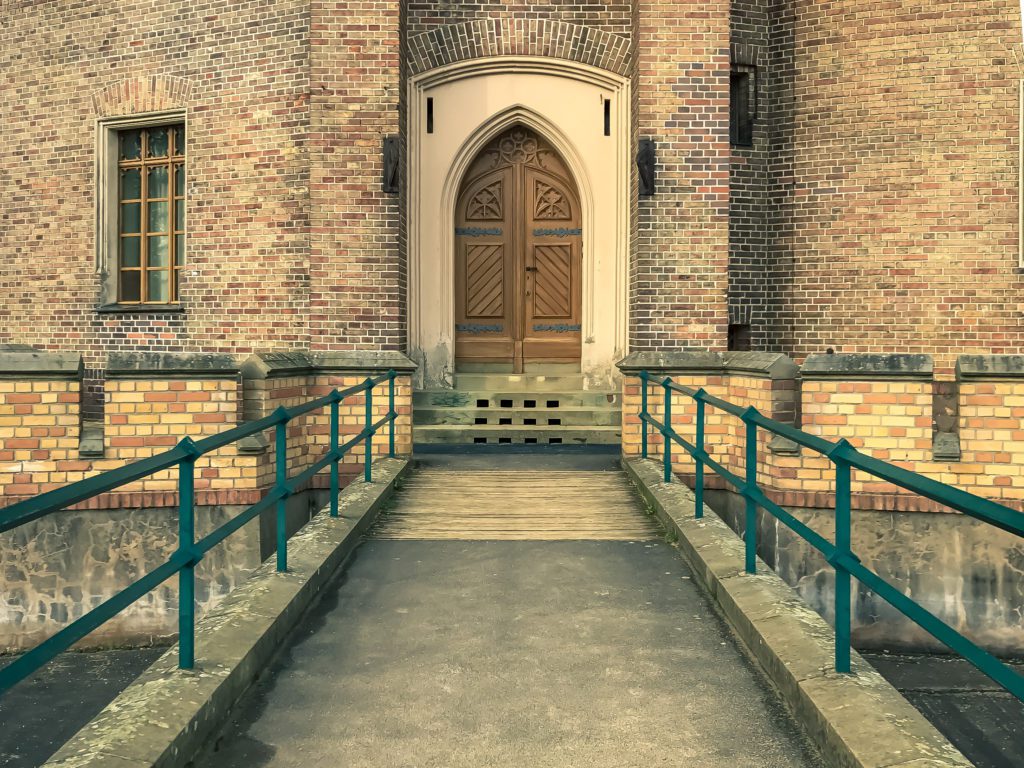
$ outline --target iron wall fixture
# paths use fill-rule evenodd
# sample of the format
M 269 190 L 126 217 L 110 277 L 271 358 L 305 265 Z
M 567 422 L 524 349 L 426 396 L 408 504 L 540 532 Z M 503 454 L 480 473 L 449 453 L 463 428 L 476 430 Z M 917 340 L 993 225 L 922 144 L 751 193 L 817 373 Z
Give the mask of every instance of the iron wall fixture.
M 639 195 L 643 197 L 650 197 L 655 194 L 656 178 L 656 149 L 654 139 L 640 138 L 636 158 L 639 182 Z
M 399 189 L 398 181 L 399 167 L 399 137 L 395 135 L 388 135 L 383 138 L 383 164 L 382 191 L 386 193 L 397 193 Z

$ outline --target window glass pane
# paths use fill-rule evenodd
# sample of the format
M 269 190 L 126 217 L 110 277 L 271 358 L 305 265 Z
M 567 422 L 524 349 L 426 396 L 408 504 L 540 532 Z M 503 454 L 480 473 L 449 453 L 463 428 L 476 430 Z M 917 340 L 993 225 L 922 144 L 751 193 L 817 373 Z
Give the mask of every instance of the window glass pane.
M 131 169 L 123 169 L 121 172 L 121 199 L 139 199 L 141 195 L 141 170 L 136 167 Z
M 136 267 L 140 266 L 140 250 L 141 238 L 133 236 L 134 237 L 121 237 L 121 267 Z
M 141 211 L 141 203 L 125 203 L 121 205 L 121 232 L 126 233 L 136 233 L 140 232 Z
M 136 160 L 141 158 L 141 130 L 130 130 L 119 132 L 120 146 L 120 160 Z
M 175 231 L 184 231 L 184 200 L 177 200 L 175 203 Z
M 148 244 L 147 259 L 149 267 L 164 267 L 168 265 L 169 247 L 167 235 L 161 236 L 152 236 L 148 237 Z
M 148 129 L 147 148 L 147 157 L 166 157 L 168 152 L 168 129 L 164 127 Z
M 163 198 L 168 196 L 168 168 L 165 166 L 156 166 L 148 169 L 148 177 L 147 198 Z
M 165 302 L 169 301 L 169 272 L 166 270 L 147 270 L 147 301 L 152 302 Z
M 175 177 L 175 195 L 183 197 L 185 193 L 185 169 L 183 164 L 177 164 L 174 171 Z
M 184 235 L 179 234 L 175 236 L 175 263 L 180 266 L 184 264 Z
M 166 232 L 168 223 L 168 204 L 165 200 L 164 202 L 152 202 L 148 203 L 148 231 L 153 232 Z
M 136 269 L 131 271 L 121 271 L 121 287 L 120 300 L 124 302 L 136 302 L 141 300 L 140 286 L 141 272 Z
M 174 127 L 174 156 L 183 156 L 185 153 L 185 126 L 183 124 Z

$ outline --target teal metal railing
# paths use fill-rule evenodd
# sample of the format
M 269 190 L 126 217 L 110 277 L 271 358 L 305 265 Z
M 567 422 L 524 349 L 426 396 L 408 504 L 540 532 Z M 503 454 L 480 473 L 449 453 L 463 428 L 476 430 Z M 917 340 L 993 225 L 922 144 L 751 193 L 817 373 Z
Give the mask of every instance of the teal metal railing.
M 851 577 L 858 581 L 1024 702 L 1024 677 L 970 640 L 863 565 L 851 549 L 851 470 L 856 469 L 937 502 L 1010 533 L 1024 538 L 1024 514 L 1011 508 L 860 453 L 844 439 L 833 442 L 763 416 L 753 406 L 744 408 L 711 395 L 702 389 L 694 390 L 673 382 L 671 378 L 653 379 L 647 371 L 641 371 L 642 457 L 648 458 L 648 424 L 663 436 L 663 482 L 672 483 L 672 443 L 680 445 L 695 462 L 695 517 L 703 517 L 704 469 L 709 466 L 745 499 L 744 531 L 745 571 L 756 573 L 757 530 L 756 515 L 759 506 L 815 548 L 835 570 L 835 670 L 841 673 L 850 673 Z M 760 428 L 826 456 L 835 468 L 835 542 L 830 542 L 766 496 L 757 483 L 758 433 Z M 713 458 L 705 449 L 705 422 L 707 405 L 738 417 L 745 426 L 745 467 L 742 479 Z M 674 392 L 691 398 L 696 404 L 694 443 L 690 443 L 672 428 L 672 400 Z M 653 384 L 663 389 L 663 423 L 655 419 L 648 411 L 649 387 Z
M 178 623 L 179 627 L 179 668 L 192 669 L 195 661 L 195 568 L 207 552 L 264 511 L 276 507 L 276 569 L 281 572 L 287 571 L 286 500 L 326 467 L 330 466 L 330 517 L 339 517 L 339 462 L 359 441 L 365 442 L 364 481 L 372 483 L 372 440 L 383 425 L 388 424 L 388 456 L 395 457 L 395 370 L 292 408 L 281 407 L 265 417 L 196 441 L 185 437 L 176 448 L 0 509 L 0 533 L 162 471 L 177 467 L 179 499 L 179 546 L 167 561 L 0 670 L 0 694 L 9 689 L 175 574 L 179 577 Z M 272 427 L 275 431 L 276 478 L 274 486 L 261 500 L 199 540 L 195 540 L 194 514 L 195 510 L 194 473 L 197 458 Z M 294 477 L 287 477 L 287 426 L 291 420 L 328 406 L 330 410 L 330 446 L 322 458 Z M 339 445 L 339 404 L 347 397 L 365 392 L 365 414 L 362 430 L 344 443 Z M 373 423 L 373 388 L 384 381 L 388 382 L 388 413 Z

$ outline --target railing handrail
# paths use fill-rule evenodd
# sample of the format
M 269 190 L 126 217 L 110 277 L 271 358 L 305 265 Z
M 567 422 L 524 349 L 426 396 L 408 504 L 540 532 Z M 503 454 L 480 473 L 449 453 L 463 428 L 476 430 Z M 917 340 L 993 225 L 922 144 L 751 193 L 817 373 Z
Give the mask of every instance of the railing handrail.
M 277 570 L 287 571 L 286 499 L 330 465 L 330 517 L 338 517 L 339 462 L 360 440 L 365 442 L 364 481 L 372 482 L 372 440 L 383 425 L 389 425 L 388 456 L 395 457 L 395 383 L 397 371 L 391 371 L 289 408 L 282 406 L 269 415 L 198 440 L 185 437 L 173 448 L 0 509 L 0 529 L 1 533 L 175 466 L 179 467 L 179 547 L 165 561 L 0 670 L 0 695 L 175 574 L 179 575 L 179 667 L 190 670 L 194 665 L 194 568 L 209 550 L 267 509 L 277 506 L 276 533 Z M 194 469 L 196 460 L 207 454 L 272 427 L 276 432 L 276 482 L 262 498 L 196 542 L 194 536 Z M 287 475 L 287 424 L 293 419 L 330 406 L 330 446 L 321 458 L 292 478 Z M 339 444 L 340 423 L 339 405 L 346 397 L 365 392 L 364 428 L 345 443 Z M 388 410 L 385 416 L 372 423 L 373 388 L 386 381 L 388 385 Z
M 708 466 L 739 492 L 746 500 L 744 527 L 745 571 L 756 572 L 756 508 L 764 509 L 819 551 L 836 571 L 835 608 L 835 671 L 850 673 L 850 576 L 856 579 L 1024 702 L 1024 677 L 958 632 L 861 563 L 851 549 L 851 469 L 856 469 L 959 511 L 975 519 L 1024 538 L 1024 513 L 993 501 L 864 454 L 843 439 L 834 442 L 764 416 L 752 406 L 743 407 L 711 395 L 701 388 L 695 390 L 672 381 L 671 376 L 655 380 L 646 370 L 637 374 L 642 383 L 640 420 L 642 425 L 641 453 L 644 459 L 648 456 L 647 425 L 651 426 L 665 438 L 662 455 L 664 482 L 672 482 L 671 442 L 680 445 L 696 462 L 695 517 L 703 517 L 704 467 Z M 757 483 L 757 432 L 758 427 L 822 454 L 836 466 L 836 540 L 833 544 L 766 496 Z M 744 478 L 736 475 L 710 456 L 704 445 L 704 424 L 706 404 L 742 419 L 746 429 Z M 674 431 L 671 417 L 672 393 L 687 395 L 697 403 L 695 444 L 690 442 Z M 648 386 L 653 384 L 664 388 L 664 422 L 660 422 L 648 413 Z

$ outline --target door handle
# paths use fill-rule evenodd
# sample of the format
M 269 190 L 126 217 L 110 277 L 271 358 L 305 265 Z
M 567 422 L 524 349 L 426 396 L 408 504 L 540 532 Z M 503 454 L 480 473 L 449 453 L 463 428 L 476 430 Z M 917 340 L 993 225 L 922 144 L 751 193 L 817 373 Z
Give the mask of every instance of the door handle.
M 530 272 L 534 272 L 538 271 L 538 268 L 533 266 L 527 266 L 526 265 L 525 270 Z

